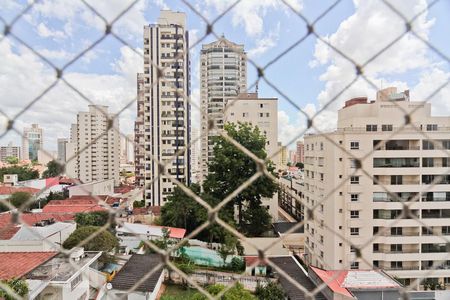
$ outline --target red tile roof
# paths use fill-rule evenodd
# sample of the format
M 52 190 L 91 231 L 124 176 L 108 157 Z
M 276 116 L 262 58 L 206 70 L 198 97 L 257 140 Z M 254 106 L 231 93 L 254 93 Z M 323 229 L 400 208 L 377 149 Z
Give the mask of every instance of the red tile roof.
M 136 188 L 133 186 L 126 185 L 122 186 L 116 187 L 114 189 L 114 193 L 118 193 L 123 194 L 127 193 L 131 191 Z
M 162 215 L 161 214 L 161 206 L 149 206 L 150 211 L 156 216 Z
M 41 190 L 39 189 L 27 187 L 23 187 L 5 186 L 0 186 L 0 195 L 10 195 L 17 192 L 26 192 L 31 194 L 35 194 L 39 192 Z
M 29 225 L 27 226 L 32 226 L 38 222 L 49 219 L 53 219 L 58 222 L 62 222 L 73 221 L 75 214 L 61 213 L 62 214 L 52 213 L 21 213 L 19 223 L 23 223 Z M 10 212 L 0 213 L 0 240 L 6 240 L 11 239 L 14 235 L 21 228 L 16 224 L 12 223 L 12 215 Z
M 258 256 L 245 256 L 244 258 L 246 266 L 251 266 L 258 261 L 259 262 L 255 265 L 258 266 L 266 266 L 267 264 L 266 262 L 262 261 L 259 260 Z
M 22 277 L 37 267 L 50 259 L 55 256 L 58 252 L 4 252 L 0 254 L 0 280 L 6 280 L 14 278 L 20 278 Z
M 77 213 L 86 212 L 103 211 L 107 209 L 99 205 L 97 199 L 78 199 L 73 197 L 65 200 L 52 200 L 45 205 L 43 209 L 43 213 Z

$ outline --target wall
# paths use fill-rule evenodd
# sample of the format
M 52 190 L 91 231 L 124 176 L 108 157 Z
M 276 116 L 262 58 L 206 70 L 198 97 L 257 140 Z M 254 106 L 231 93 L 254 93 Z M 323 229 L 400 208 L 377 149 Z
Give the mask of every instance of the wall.
M 69 197 L 80 195 L 110 195 L 114 194 L 114 182 L 113 178 L 108 180 L 100 181 L 74 186 L 69 188 Z

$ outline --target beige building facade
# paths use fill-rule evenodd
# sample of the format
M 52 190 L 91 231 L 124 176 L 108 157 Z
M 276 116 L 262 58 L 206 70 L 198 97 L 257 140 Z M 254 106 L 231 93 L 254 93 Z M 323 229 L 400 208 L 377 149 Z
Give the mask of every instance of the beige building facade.
M 22 156 L 21 154 L 21 150 L 19 146 L 14 146 L 11 141 L 7 146 L 0 146 L 0 161 L 2 162 L 6 162 L 6 159 L 10 157 L 14 157 L 18 159 L 20 161 Z
M 25 160 L 37 161 L 38 157 L 38 150 L 43 149 L 43 129 L 37 124 L 32 124 L 31 127 L 24 128 L 22 139 L 22 159 Z
M 144 189 L 144 198 L 147 203 L 153 206 L 163 205 L 176 186 L 170 179 L 175 179 L 186 184 L 190 183 L 190 105 L 188 99 L 190 92 L 189 36 L 186 30 L 186 17 L 185 13 L 162 10 L 156 24 L 144 27 L 144 74 L 138 74 L 138 97 L 137 118 L 135 126 L 135 155 L 136 181 L 138 185 Z M 165 163 L 164 172 L 158 162 Z M 162 69 L 163 79 L 160 74 Z
M 200 73 L 201 84 L 200 88 L 201 96 L 201 134 L 200 181 L 204 180 L 208 173 L 208 163 L 213 157 L 213 151 L 214 145 L 212 138 L 218 135 L 223 128 L 224 124 L 224 110 L 228 102 L 235 99 L 238 94 L 247 91 L 247 70 L 244 45 L 236 44 L 222 37 L 219 40 L 202 46 L 200 58 Z
M 119 120 L 112 114 L 108 113 L 108 106 L 89 105 L 89 112 L 79 112 L 77 115 L 77 123 L 71 126 L 71 136 L 70 141 L 66 146 L 66 174 L 72 178 L 76 178 L 85 183 L 110 179 L 113 179 L 115 185 L 119 185 L 120 136 L 119 133 Z M 112 128 L 108 130 L 108 126 L 109 120 L 113 120 Z
M 339 111 L 337 131 L 326 134 L 305 136 L 305 181 L 302 193 L 304 203 L 307 207 L 314 208 L 314 218 L 306 215 L 305 235 L 305 259 L 311 265 L 330 270 L 380 268 L 401 281 L 408 284 L 424 276 L 447 285 L 450 274 L 449 250 L 446 244 L 450 231 L 450 178 L 449 174 L 450 138 L 450 117 L 436 117 L 431 115 L 431 103 L 413 102 L 409 100 L 409 91 L 398 93 L 395 88 L 389 88 L 378 92 L 376 101 L 367 102 L 367 98 L 357 98 L 347 101 L 345 107 Z M 410 124 L 404 125 L 406 112 L 410 115 Z M 432 267 L 438 269 L 429 274 Z M 360 250 L 361 258 L 356 255 Z

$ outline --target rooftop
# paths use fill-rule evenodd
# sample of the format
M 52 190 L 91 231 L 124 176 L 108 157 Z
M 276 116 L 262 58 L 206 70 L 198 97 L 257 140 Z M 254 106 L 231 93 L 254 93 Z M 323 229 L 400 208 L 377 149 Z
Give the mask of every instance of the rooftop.
M 325 270 L 314 267 L 310 267 L 313 272 L 325 283 L 326 283 L 331 290 L 337 293 L 352 297 L 351 290 L 364 289 L 364 290 L 377 289 L 397 289 L 401 287 L 400 284 L 381 271 L 375 270 Z
M 101 254 L 101 252 L 84 252 L 83 256 L 79 260 L 75 260 L 66 256 L 61 253 L 55 256 L 51 259 L 41 264 L 31 272 L 28 273 L 26 277 L 29 279 L 39 280 L 43 280 L 60 281 L 64 282 L 70 279 L 74 274 L 78 272 L 87 265 L 91 265 Z
M 0 195 L 10 195 L 17 192 L 24 192 L 32 194 L 35 194 L 39 192 L 41 190 L 39 189 L 27 187 L 6 186 L 0 186 Z
M 172 238 L 177 238 L 182 239 L 186 233 L 186 229 L 179 228 L 159 226 L 140 224 L 124 222 L 122 227 L 117 228 L 117 232 L 124 233 L 134 234 L 139 235 L 143 235 L 158 236 L 162 237 L 163 235 L 162 228 L 166 228 L 170 231 L 169 236 Z
M 163 270 L 162 266 L 158 269 L 154 270 L 161 262 L 161 256 L 157 254 L 143 255 L 134 254 L 131 257 L 117 274 L 111 282 L 112 288 L 118 290 L 128 290 L 133 287 L 136 283 L 147 275 L 150 271 L 155 270 L 155 272 L 143 281 L 135 290 L 143 292 L 149 292 L 153 291 Z
M 285 233 L 293 227 L 299 223 L 297 222 L 277 222 L 272 224 L 274 228 L 275 232 L 276 232 L 279 234 L 283 234 Z M 304 233 L 304 227 L 302 226 L 293 231 L 292 233 Z
M 89 196 L 75 196 L 69 199 L 61 200 L 52 200 L 47 203 L 44 207 L 42 211 L 45 213 L 79 213 L 84 212 L 103 211 L 107 209 L 99 205 L 98 198 L 93 197 Z
M 0 279 L 5 280 L 13 278 L 18 278 L 22 277 L 31 271 L 47 261 L 53 257 L 58 253 L 55 252 L 4 252 L 0 254 Z
M 272 262 L 285 272 L 290 277 L 302 286 L 309 291 L 313 291 L 316 287 L 306 274 L 304 270 L 300 266 L 298 262 L 291 256 L 285 256 L 283 257 L 271 257 L 268 259 Z M 279 281 L 287 295 L 290 300 L 305 300 L 306 298 L 305 294 L 300 290 L 292 283 L 285 277 L 279 274 Z M 319 292 L 315 295 L 314 299 L 320 300 L 324 300 L 326 299 L 323 294 Z
M 54 234 L 59 232 L 69 227 L 74 227 L 74 224 L 61 222 L 56 222 L 58 223 L 51 224 L 47 226 L 35 226 L 29 227 L 23 226 L 19 229 L 15 235 L 11 237 L 11 240 L 20 240 L 25 241 L 38 240 L 42 240 L 51 236 Z

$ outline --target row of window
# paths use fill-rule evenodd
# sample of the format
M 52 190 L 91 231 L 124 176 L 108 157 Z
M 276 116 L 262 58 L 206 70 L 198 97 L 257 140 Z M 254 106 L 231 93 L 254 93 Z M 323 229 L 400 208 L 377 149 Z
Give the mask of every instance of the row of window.
M 376 132 L 378 129 L 378 125 L 376 124 L 367 124 L 366 127 L 366 131 L 369 132 Z M 436 124 L 427 124 L 426 127 L 426 131 L 437 131 L 438 129 L 438 125 Z M 393 131 L 393 125 L 391 124 L 384 124 L 382 125 L 381 126 L 381 130 L 384 131 Z M 420 125 L 420 129 L 424 128 L 422 127 L 424 126 Z

